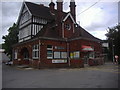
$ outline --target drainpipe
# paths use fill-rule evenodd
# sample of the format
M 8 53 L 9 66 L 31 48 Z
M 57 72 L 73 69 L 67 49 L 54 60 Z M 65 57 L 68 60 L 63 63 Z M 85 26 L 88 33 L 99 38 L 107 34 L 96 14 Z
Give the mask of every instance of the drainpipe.
M 40 43 L 40 39 L 39 41 L 39 57 L 38 66 L 40 69 L 40 48 L 41 44 Z
M 70 67 L 71 63 L 70 65 L 70 61 L 69 50 L 69 43 L 66 39 L 67 45 L 67 55 L 69 67 Z

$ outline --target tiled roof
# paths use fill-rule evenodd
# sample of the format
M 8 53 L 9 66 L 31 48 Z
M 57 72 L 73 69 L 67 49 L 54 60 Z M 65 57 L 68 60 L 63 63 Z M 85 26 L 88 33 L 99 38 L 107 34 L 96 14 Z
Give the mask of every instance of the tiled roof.
M 73 36 L 73 37 L 70 38 L 78 38 L 79 37 L 89 39 L 96 41 L 101 41 L 101 40 L 95 37 L 88 32 L 80 26 L 78 24 L 76 28 L 75 27 L 75 32 Z
M 54 26 L 56 25 L 55 22 L 56 16 L 58 11 L 57 10 L 53 11 L 55 12 L 55 15 L 53 15 L 50 13 L 50 9 L 48 7 L 41 5 L 36 4 L 29 2 L 25 2 L 28 8 L 32 15 L 48 19 L 53 20 L 53 21 L 45 25 L 44 28 L 33 38 L 37 37 L 41 37 L 56 38 L 56 39 L 59 38 L 57 39 L 61 38 L 61 39 L 63 38 L 59 37 L 58 32 L 56 28 L 58 26 Z M 101 41 L 101 40 L 95 37 L 88 32 L 80 26 L 78 24 L 76 28 L 75 27 L 75 32 L 73 36 L 70 38 L 72 39 L 81 37 L 79 38 L 85 38 L 88 39 L 86 38 L 96 41 Z M 67 14 L 68 13 L 63 12 L 63 19 Z
M 51 20 L 55 18 L 54 17 L 50 12 L 50 9 L 48 7 L 41 5 L 40 5 L 33 3 L 29 2 L 25 2 L 25 3 L 27 6 L 32 15 L 37 16 L 42 18 L 51 19 Z

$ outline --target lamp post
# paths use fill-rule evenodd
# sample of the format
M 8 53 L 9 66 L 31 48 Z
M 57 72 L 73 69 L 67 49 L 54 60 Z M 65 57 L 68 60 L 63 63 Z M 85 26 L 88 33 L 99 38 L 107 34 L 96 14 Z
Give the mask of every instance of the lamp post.
M 112 48 L 113 60 L 113 64 L 115 62 L 114 55 L 114 46 L 115 46 L 113 42 L 114 39 L 112 38 L 111 37 L 112 41 Z

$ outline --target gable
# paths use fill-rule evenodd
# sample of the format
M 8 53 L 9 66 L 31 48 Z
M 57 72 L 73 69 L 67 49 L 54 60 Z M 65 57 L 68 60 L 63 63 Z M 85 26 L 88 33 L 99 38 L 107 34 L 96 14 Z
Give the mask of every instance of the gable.
M 18 26 L 21 22 L 22 23 L 21 19 L 25 19 L 24 20 L 26 19 L 27 21 L 27 17 L 29 19 L 31 15 L 32 17 L 32 15 L 25 3 L 26 2 L 23 2 L 19 15 L 17 23 Z M 25 13 L 26 13 L 26 15 L 22 15 Z M 23 16 L 23 17 L 22 18 L 22 16 Z
M 76 24 L 75 20 L 74 19 L 71 14 L 72 13 L 68 13 L 64 19 L 63 18 L 63 22 L 64 22 L 70 17 L 73 23 Z

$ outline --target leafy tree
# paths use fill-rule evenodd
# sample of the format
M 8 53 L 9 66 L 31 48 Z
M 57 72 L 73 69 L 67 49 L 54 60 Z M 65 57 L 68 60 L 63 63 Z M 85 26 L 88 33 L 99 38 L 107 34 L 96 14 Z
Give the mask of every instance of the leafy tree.
M 112 60 L 113 54 L 114 52 L 114 55 L 118 55 L 120 59 L 120 22 L 119 24 L 115 26 L 112 28 L 108 28 L 108 33 L 105 35 L 108 37 L 109 49 L 109 57 L 111 58 L 108 58 Z
M 8 35 L 3 36 L 2 39 L 4 39 L 4 43 L 2 44 L 2 48 L 5 49 L 5 53 L 9 56 L 10 56 L 10 59 L 12 59 L 12 45 L 16 44 L 18 41 L 18 28 L 16 24 L 14 22 L 13 26 L 8 29 Z

